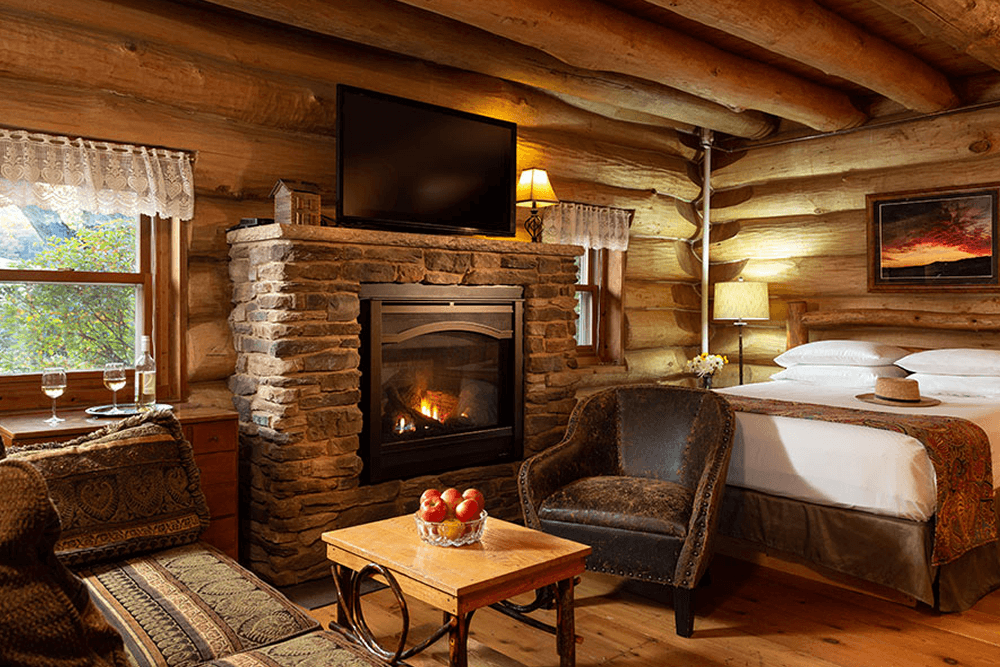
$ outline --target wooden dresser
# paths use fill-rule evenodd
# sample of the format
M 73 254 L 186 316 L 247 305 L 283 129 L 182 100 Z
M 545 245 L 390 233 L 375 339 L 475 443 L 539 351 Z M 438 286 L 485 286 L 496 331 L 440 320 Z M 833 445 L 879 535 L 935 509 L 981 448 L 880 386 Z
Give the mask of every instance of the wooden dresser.
M 237 413 L 214 408 L 177 406 L 174 411 L 182 425 L 185 436 L 192 444 L 195 458 L 201 472 L 201 482 L 211 515 L 211 524 L 202 536 L 205 541 L 221 549 L 234 558 L 238 556 L 238 430 Z M 44 421 L 51 413 L 32 413 L 0 415 L 0 434 L 4 447 L 41 442 L 66 441 L 98 429 L 113 421 L 105 418 L 94 419 L 81 410 L 61 410 L 57 413 L 66 420 L 54 426 Z

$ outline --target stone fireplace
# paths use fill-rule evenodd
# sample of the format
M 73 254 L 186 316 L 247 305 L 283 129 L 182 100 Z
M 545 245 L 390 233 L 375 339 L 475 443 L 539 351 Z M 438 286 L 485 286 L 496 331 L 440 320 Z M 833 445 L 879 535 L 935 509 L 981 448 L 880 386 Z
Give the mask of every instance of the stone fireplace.
M 273 224 L 229 233 L 233 306 L 230 319 L 238 363 L 230 384 L 240 419 L 241 560 L 270 581 L 282 586 L 329 575 L 321 533 L 327 530 L 413 511 L 424 487 L 475 486 L 484 491 L 490 515 L 515 520 L 521 517 L 514 478 L 522 459 L 559 441 L 575 401 L 575 291 L 577 247 L 458 237 L 380 232 L 341 228 Z M 405 457 L 393 475 L 371 475 L 373 462 L 367 448 L 373 426 L 364 417 L 372 402 L 391 407 L 391 416 L 380 415 L 375 430 L 401 430 L 387 439 L 400 451 L 420 449 L 410 439 L 422 427 L 429 451 L 442 451 L 444 458 L 418 469 Z M 430 310 L 389 319 L 390 347 L 404 345 L 380 355 L 379 373 L 400 374 L 400 353 L 414 355 L 412 378 L 386 383 L 381 375 L 374 387 L 369 333 L 361 334 L 372 310 L 399 309 L 401 295 Z M 439 326 L 440 312 L 462 312 L 459 326 Z M 414 348 L 417 332 L 434 334 Z M 416 399 L 420 393 L 428 402 L 425 413 Z M 379 327 L 386 326 L 386 313 L 380 312 Z

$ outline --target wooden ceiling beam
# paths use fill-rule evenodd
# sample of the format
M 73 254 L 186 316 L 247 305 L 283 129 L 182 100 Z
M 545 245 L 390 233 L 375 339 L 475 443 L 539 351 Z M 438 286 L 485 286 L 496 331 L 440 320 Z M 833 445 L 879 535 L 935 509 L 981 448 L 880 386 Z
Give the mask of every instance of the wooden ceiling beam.
M 810 0 L 650 0 L 646 0 L 683 16 L 744 39 L 768 50 L 868 88 L 902 104 L 906 108 L 924 113 L 932 113 L 957 105 L 959 100 L 945 76 L 916 57 L 867 32 Z
M 269 20 L 439 64 L 496 77 L 609 106 L 648 114 L 673 121 L 675 128 L 683 130 L 697 125 L 747 139 L 769 136 L 776 128 L 775 121 L 759 111 L 737 111 L 688 93 L 661 84 L 608 72 L 589 71 L 569 65 L 541 51 L 448 18 L 389 0 L 210 0 L 215 4 Z
M 612 71 L 652 81 L 696 95 L 734 109 L 754 109 L 792 120 L 822 131 L 830 131 L 857 126 L 865 121 L 866 115 L 853 106 L 847 95 L 768 65 L 742 58 L 681 33 L 625 13 L 593 0 L 492 0 L 488 2 L 470 2 L 466 0 L 399 0 L 407 4 L 438 13 L 541 50 L 575 66 L 597 71 Z
M 875 0 L 876 3 L 919 28 L 924 34 L 943 41 L 994 69 L 1000 70 L 1000 9 L 994 1 L 974 2 L 967 0 Z

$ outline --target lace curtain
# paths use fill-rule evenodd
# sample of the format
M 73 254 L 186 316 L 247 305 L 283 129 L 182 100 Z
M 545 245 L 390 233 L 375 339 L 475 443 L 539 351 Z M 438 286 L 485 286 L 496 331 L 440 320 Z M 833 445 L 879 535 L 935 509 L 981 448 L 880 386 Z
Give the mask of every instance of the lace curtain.
M 545 208 L 543 212 L 543 242 L 583 246 L 589 249 L 602 249 L 626 251 L 628 246 L 629 229 L 633 212 L 623 209 L 569 202 L 562 202 L 556 205 Z
M 98 213 L 128 213 L 186 220 L 193 217 L 194 195 L 191 155 L 184 152 L 63 137 L 0 128 L 0 205 L 34 205 L 54 210 L 70 207 Z

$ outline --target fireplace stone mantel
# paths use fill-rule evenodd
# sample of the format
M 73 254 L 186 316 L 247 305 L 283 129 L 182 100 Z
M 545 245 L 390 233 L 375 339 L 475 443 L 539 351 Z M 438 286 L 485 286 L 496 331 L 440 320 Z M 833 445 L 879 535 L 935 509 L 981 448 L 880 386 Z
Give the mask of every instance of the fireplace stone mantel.
M 327 530 L 413 511 L 422 490 L 429 486 L 476 486 L 484 490 L 491 515 L 514 520 L 520 517 L 515 481 L 519 462 L 475 468 L 372 485 L 360 484 L 359 435 L 361 431 L 359 348 L 359 292 L 362 284 L 504 285 L 524 288 L 524 456 L 529 456 L 559 441 L 575 401 L 575 257 L 583 251 L 579 247 L 455 236 L 426 235 L 343 228 L 271 224 L 229 232 L 233 305 L 230 321 L 237 354 L 236 372 L 229 381 L 241 422 L 241 556 L 255 571 L 280 586 L 329 575 L 321 533 Z

